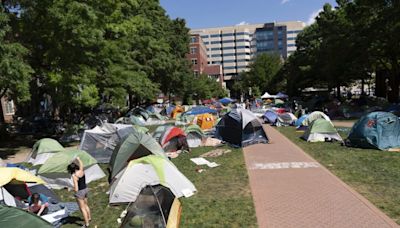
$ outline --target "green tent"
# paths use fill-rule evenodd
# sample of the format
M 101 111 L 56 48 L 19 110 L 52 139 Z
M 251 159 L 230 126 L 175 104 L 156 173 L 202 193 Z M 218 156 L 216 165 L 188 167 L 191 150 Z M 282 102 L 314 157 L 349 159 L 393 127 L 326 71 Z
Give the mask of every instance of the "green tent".
M 149 129 L 145 127 L 136 125 L 133 125 L 133 128 L 137 131 L 141 133 L 145 134 L 149 132 Z
M 338 141 L 342 141 L 342 139 L 330 121 L 323 119 L 317 119 L 315 120 L 314 120 L 301 137 L 305 140 L 309 142 L 317 142 L 334 141 L 332 140 Z
M 161 156 L 166 157 L 164 151 L 159 144 L 154 138 L 149 135 L 138 132 L 134 132 L 129 135 L 124 139 L 121 142 L 114 150 L 110 161 L 109 165 L 111 172 L 111 179 L 115 177 L 115 175 L 125 167 L 128 163 L 131 160 L 143 157 L 149 155 L 153 154 Z
M 0 204 L 0 227 L 9 228 L 7 227 L 20 228 L 39 228 L 37 227 L 44 228 L 52 228 L 53 226 L 39 216 L 36 215 L 23 210 L 19 208 L 6 206 Z
M 32 149 L 32 153 L 31 157 L 35 159 L 38 154 L 47 153 L 52 153 L 64 150 L 64 147 L 57 141 L 53 139 L 49 138 L 43 138 L 35 143 Z
M 84 151 L 76 149 L 70 149 L 72 150 L 67 150 L 60 152 L 59 152 L 50 158 L 39 168 L 38 173 L 38 174 L 53 173 L 67 173 L 67 167 L 75 158 L 79 156 L 84 165 L 84 167 L 88 167 L 97 163 L 97 160 L 90 155 Z
M 196 133 L 202 136 L 204 136 L 204 133 L 200 127 L 196 124 L 194 124 L 187 126 L 184 130 L 184 132 L 187 134 L 192 133 Z
M 352 128 L 346 141 L 346 145 L 349 146 L 363 148 L 369 148 L 382 150 L 386 150 L 392 148 L 400 148 L 400 122 L 399 118 L 395 115 L 391 113 L 387 112 L 373 112 L 364 116 L 354 124 Z
M 187 136 L 188 147 L 193 148 L 201 146 L 202 144 L 203 139 L 205 135 L 201 128 L 196 124 L 192 124 L 194 125 L 189 125 L 189 126 L 185 128 L 185 133 Z
M 324 119 L 328 121 L 330 121 L 330 118 L 324 113 L 319 111 L 315 111 L 311 113 L 306 117 L 308 118 L 305 118 L 301 124 L 301 125 L 306 126 L 310 126 L 310 125 L 314 120 L 319 119 Z

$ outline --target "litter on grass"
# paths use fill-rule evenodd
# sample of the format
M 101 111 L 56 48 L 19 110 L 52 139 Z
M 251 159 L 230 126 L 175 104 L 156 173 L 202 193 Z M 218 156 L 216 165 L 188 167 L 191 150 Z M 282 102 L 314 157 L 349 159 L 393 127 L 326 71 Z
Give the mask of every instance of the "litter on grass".
M 228 149 L 216 149 L 211 151 L 210 151 L 199 156 L 202 157 L 218 157 L 227 153 L 229 153 L 232 151 Z

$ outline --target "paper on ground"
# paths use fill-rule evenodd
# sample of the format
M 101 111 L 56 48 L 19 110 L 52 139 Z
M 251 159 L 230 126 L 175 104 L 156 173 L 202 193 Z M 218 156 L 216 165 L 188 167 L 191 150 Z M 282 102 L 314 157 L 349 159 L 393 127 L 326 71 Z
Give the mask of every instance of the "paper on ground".
M 213 168 L 218 166 L 220 165 L 214 162 L 211 162 L 203 158 L 191 158 L 190 160 L 196 164 L 197 165 L 206 165 L 211 168 Z

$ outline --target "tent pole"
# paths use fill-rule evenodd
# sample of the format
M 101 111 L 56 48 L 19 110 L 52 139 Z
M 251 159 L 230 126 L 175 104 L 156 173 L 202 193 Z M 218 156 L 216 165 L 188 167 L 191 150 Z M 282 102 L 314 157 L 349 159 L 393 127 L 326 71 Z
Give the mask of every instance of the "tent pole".
M 165 225 L 167 225 L 167 221 L 166 220 L 162 209 L 159 201 L 156 194 L 155 193 L 152 186 L 150 186 L 151 189 L 157 201 L 157 202 L 159 209 L 161 212 L 162 217 Z

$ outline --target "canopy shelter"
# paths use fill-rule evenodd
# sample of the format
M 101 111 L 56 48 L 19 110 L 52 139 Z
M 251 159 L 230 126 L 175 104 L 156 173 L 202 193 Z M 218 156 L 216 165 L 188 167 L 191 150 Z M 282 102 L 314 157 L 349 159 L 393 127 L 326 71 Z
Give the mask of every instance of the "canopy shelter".
M 283 99 L 287 99 L 288 97 L 289 96 L 283 93 L 284 92 L 280 92 L 275 95 L 277 97 L 275 98 Z
M 108 163 L 115 147 L 120 142 L 122 138 L 135 131 L 132 125 L 124 124 L 114 124 L 105 123 L 101 127 L 97 126 L 94 128 L 89 130 L 85 130 L 80 145 L 79 149 L 88 152 L 92 156 L 100 163 Z
M 330 121 L 323 119 L 320 118 L 313 121 L 305 132 L 305 133 L 300 137 L 309 142 L 323 142 L 330 141 L 328 142 L 335 141 L 343 141 L 342 139 L 333 125 Z
M 109 203 L 112 204 L 117 204 L 133 202 L 136 200 L 143 187 L 150 186 L 161 185 L 168 188 L 178 198 L 184 196 L 188 197 L 192 195 L 196 192 L 195 186 L 176 168 L 174 164 L 167 159 L 156 155 L 149 155 L 138 159 L 130 161 L 128 165 L 120 172 L 117 175 L 112 183 L 110 188 Z
M 273 99 L 277 97 L 275 95 L 271 95 L 267 92 L 266 92 L 260 97 L 263 99 Z
M 158 155 L 162 157 L 166 157 L 164 151 L 156 140 L 149 135 L 138 132 L 134 132 L 123 139 L 120 143 L 114 150 L 110 160 L 109 167 L 111 172 L 110 179 L 113 179 L 117 174 L 119 172 L 132 160 L 140 158 L 149 155 L 153 154 Z
M 400 148 L 400 122 L 399 118 L 395 115 L 391 113 L 387 112 L 373 112 L 365 115 L 354 124 L 346 140 L 346 144 L 347 146 L 363 148 L 369 148 L 382 150 L 386 150 L 394 148 Z
M 27 162 L 32 164 L 34 165 L 38 165 L 42 164 L 50 157 L 55 153 L 64 150 L 64 147 L 57 141 L 53 139 L 49 138 L 43 138 L 35 143 L 29 156 L 28 155 L 28 160 Z
M 32 213 L 30 213 L 22 209 L 15 207 L 5 206 L 0 204 L 0 227 L 5 227 L 3 228 L 12 227 L 19 228 L 17 227 L 30 228 L 53 228 L 53 226 L 45 220 L 38 216 Z
M 78 156 L 83 163 L 85 172 L 86 180 L 86 184 L 102 178 L 106 175 L 104 173 L 97 163 L 96 159 L 89 154 L 84 151 L 75 149 L 70 149 L 59 152 L 47 160 L 38 170 L 38 174 L 41 178 L 47 182 L 50 187 L 55 189 L 59 189 L 64 187 L 73 188 L 73 184 L 70 172 L 68 174 L 67 166 L 73 162 Z
M 189 125 L 189 126 L 185 128 L 185 134 L 187 135 L 187 139 L 188 145 L 190 148 L 198 147 L 202 145 L 202 141 L 204 137 L 204 134 L 201 128 L 197 125 L 193 124 L 194 125 Z
M 240 147 L 244 147 L 250 145 L 260 143 L 268 143 L 269 140 L 260 120 L 251 112 L 245 109 L 234 109 L 228 113 L 221 118 L 216 127 L 216 137 L 232 145 Z
M 126 210 L 128 212 L 123 219 L 121 224 L 121 228 L 142 227 L 146 224 L 146 226 L 150 227 L 179 228 L 180 216 L 182 207 L 180 202 L 169 189 L 165 187 L 160 185 L 154 186 L 147 186 L 143 188 L 135 202 L 131 202 Z
M 177 127 L 171 126 L 167 128 L 166 128 L 159 139 L 159 142 L 165 152 L 173 152 L 179 150 L 189 150 L 189 147 L 187 142 L 186 135 L 182 129 Z

